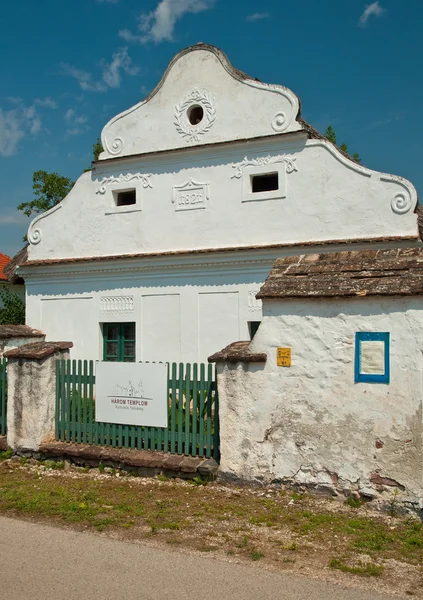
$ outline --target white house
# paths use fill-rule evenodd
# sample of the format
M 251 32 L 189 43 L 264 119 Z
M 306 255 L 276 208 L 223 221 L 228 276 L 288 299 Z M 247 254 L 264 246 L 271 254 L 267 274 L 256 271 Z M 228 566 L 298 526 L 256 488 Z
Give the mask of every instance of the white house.
M 212 353 L 237 339 L 250 339 L 262 317 L 261 303 L 255 297 L 276 258 L 289 255 L 354 249 L 403 248 L 419 244 L 415 187 L 401 177 L 375 172 L 358 165 L 301 119 L 299 98 L 284 86 L 265 84 L 235 69 L 219 49 L 200 43 L 176 54 L 155 90 L 145 100 L 112 119 L 102 130 L 103 151 L 91 172 L 84 173 L 62 203 L 33 220 L 28 230 L 28 262 L 18 270 L 26 282 L 27 324 L 46 332 L 48 340 L 68 340 L 74 342 L 73 358 L 121 360 L 204 361 Z

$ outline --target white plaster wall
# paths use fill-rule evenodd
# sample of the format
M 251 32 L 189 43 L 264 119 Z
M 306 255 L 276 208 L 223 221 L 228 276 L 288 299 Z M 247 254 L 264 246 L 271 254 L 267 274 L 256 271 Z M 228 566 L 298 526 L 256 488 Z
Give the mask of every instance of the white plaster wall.
M 201 148 L 178 154 L 170 154 L 105 163 L 82 175 L 66 199 L 52 210 L 37 217 L 32 223 L 28 232 L 30 260 L 101 256 L 275 244 L 296 244 L 351 239 L 374 239 L 409 236 L 418 239 L 417 218 L 413 212 L 417 202 L 415 188 L 404 180 L 365 169 L 346 159 L 327 141 L 308 140 L 302 135 L 259 141 L 217 149 Z M 281 198 L 248 201 L 247 190 L 251 173 L 267 173 L 280 169 Z M 202 204 L 191 210 L 176 210 L 174 188 L 191 182 L 202 185 Z M 116 208 L 113 193 L 135 187 L 137 194 L 137 205 Z
M 170 267 L 164 263 L 146 271 L 127 267 L 109 268 L 104 264 L 103 271 L 77 274 L 47 272 L 47 276 L 29 276 L 27 282 L 27 322 L 44 330 L 47 341 L 73 341 L 74 347 L 70 352 L 74 359 L 102 359 L 103 351 L 101 324 L 108 322 L 136 322 L 136 359 L 146 361 L 206 362 L 209 355 L 236 339 L 249 339 L 248 321 L 261 321 L 261 302 L 253 300 L 270 269 L 274 257 L 269 257 L 257 266 L 253 263 L 222 265 L 190 267 Z
M 373 487 L 370 481 L 372 472 L 393 479 L 415 497 L 423 496 L 422 460 L 423 338 L 423 316 L 420 298 L 313 300 L 266 300 L 263 307 L 264 315 L 262 323 L 251 345 L 252 352 L 267 352 L 268 358 L 266 365 L 225 364 L 219 367 L 219 386 L 221 425 L 221 471 L 230 476 L 266 482 L 285 479 L 302 483 L 325 484 L 339 489 L 354 488 L 366 491 Z M 354 383 L 354 356 L 356 331 L 391 332 L 391 381 L 389 385 L 379 384 Z M 276 347 L 292 347 L 292 367 L 276 367 Z M 376 448 L 376 440 L 380 440 L 384 447 Z

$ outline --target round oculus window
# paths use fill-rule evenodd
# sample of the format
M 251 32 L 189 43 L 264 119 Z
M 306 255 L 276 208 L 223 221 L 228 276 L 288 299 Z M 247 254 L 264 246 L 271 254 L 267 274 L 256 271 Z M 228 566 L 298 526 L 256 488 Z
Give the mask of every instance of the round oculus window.
M 187 112 L 188 119 L 192 126 L 193 125 L 198 125 L 203 119 L 204 115 L 204 111 L 201 105 L 194 105 L 189 108 Z

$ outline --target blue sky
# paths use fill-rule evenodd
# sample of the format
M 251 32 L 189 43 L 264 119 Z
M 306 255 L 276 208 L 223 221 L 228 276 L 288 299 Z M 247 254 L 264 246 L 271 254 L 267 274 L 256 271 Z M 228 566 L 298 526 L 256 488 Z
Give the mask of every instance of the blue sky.
M 1 5 L 0 30 L 0 251 L 12 255 L 19 249 L 28 223 L 16 210 L 18 203 L 32 199 L 32 173 L 36 170 L 54 171 L 74 179 L 90 164 L 92 145 L 104 125 L 111 117 L 138 102 L 155 87 L 171 58 L 184 47 L 201 41 L 219 46 L 237 68 L 266 82 L 286 85 L 301 97 L 303 117 L 323 133 L 329 123 L 335 128 L 340 142 L 346 141 L 351 152 L 360 152 L 364 166 L 406 177 L 422 192 L 423 180 L 421 141 L 423 134 L 423 53 L 420 39 L 423 22 L 423 0 L 297 0 L 142 0 L 74 0 L 70 2 L 22 0 Z

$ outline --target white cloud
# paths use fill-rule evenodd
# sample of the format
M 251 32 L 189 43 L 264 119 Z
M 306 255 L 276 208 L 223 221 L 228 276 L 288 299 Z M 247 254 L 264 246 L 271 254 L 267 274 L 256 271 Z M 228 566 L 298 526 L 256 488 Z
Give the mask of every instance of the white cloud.
M 8 100 L 14 104 L 15 108 L 8 110 L 4 110 L 0 107 L 0 156 L 6 157 L 17 153 L 19 142 L 29 133 L 33 135 L 39 133 L 42 129 L 42 121 L 37 109 L 38 107 L 57 108 L 56 102 L 50 98 L 41 99 L 37 98 L 27 107 L 20 98 L 9 98 Z
M 34 100 L 34 104 L 39 106 L 46 107 L 53 109 L 57 109 L 58 107 L 57 102 L 53 99 L 49 97 L 43 99 L 37 98 Z
M 121 70 L 125 73 L 132 76 L 139 74 L 139 68 L 133 64 L 132 60 L 128 54 L 128 49 L 125 47 L 117 50 L 112 56 L 112 60 L 110 64 L 103 62 L 103 80 L 110 88 L 117 88 L 120 86 L 121 78 Z
M 128 29 L 119 31 L 119 35 L 128 42 L 146 43 L 151 41 L 158 43 L 164 40 L 171 41 L 176 23 L 186 14 L 191 13 L 198 13 L 213 8 L 217 0 L 160 0 L 155 10 L 148 13 L 142 13 L 138 19 L 137 33 L 133 33 Z
M 61 66 L 63 73 L 76 79 L 83 90 L 88 91 L 104 92 L 111 88 L 116 88 L 120 87 L 121 79 L 121 71 L 132 76 L 139 74 L 139 67 L 133 64 L 131 57 L 129 56 L 127 47 L 122 47 L 112 54 L 112 61 L 109 63 L 103 59 L 100 63 L 102 70 L 102 76 L 100 80 L 95 81 L 91 73 L 68 64 L 62 62 Z
M 115 4 L 119 2 L 119 0 L 95 0 L 99 3 L 110 3 Z
M 75 78 L 78 82 L 82 90 L 104 92 L 107 88 L 103 82 L 94 82 L 91 74 L 86 71 L 77 68 L 71 65 L 64 63 L 60 63 L 64 74 Z
M 262 13 L 255 13 L 247 16 L 246 19 L 248 21 L 254 22 L 255 21 L 262 20 L 268 18 L 270 18 L 270 14 L 266 12 Z
M 367 5 L 364 11 L 360 17 L 358 24 L 364 28 L 367 24 L 369 19 L 373 16 L 377 18 L 381 16 L 386 10 L 380 6 L 379 0 L 377 0 L 369 5 Z
M 0 156 L 6 157 L 15 154 L 20 141 L 25 135 L 25 131 L 23 119 L 18 113 L 17 109 L 7 111 L 3 111 L 0 107 Z
M 88 126 L 86 125 L 88 118 L 84 115 L 78 115 L 74 109 L 71 108 L 67 110 L 64 116 L 66 123 L 67 121 L 68 127 L 66 133 L 68 136 L 72 136 L 81 134 L 88 130 Z

